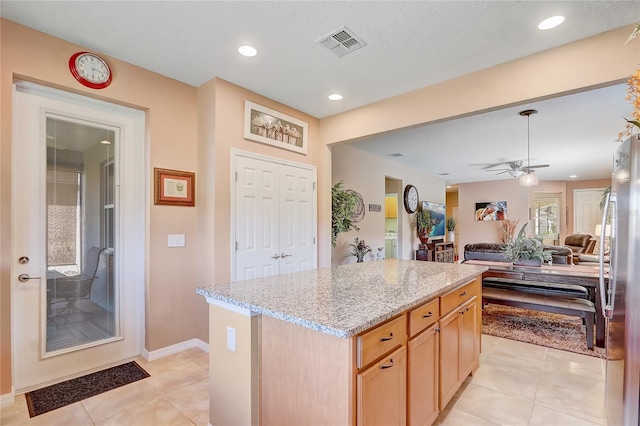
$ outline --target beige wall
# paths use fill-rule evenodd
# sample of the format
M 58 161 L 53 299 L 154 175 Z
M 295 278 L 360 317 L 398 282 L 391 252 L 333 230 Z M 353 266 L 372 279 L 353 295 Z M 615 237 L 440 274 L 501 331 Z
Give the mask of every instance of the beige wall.
M 0 378 L 0 394 L 11 393 L 11 289 L 13 282 L 11 275 L 11 196 L 10 192 L 12 128 L 12 83 L 14 79 L 22 79 L 140 109 L 146 111 L 146 141 L 150 166 L 192 171 L 197 171 L 197 90 L 190 86 L 103 55 L 112 67 L 114 81 L 108 88 L 98 91 L 83 88 L 70 74 L 67 64 L 70 56 L 83 48 L 2 19 L 1 24 L 0 113 L 1 120 L 0 163 Z M 146 291 L 146 349 L 151 351 L 194 338 L 207 339 L 207 306 L 194 290 L 195 286 L 206 283 L 199 280 L 196 271 L 197 238 L 196 223 L 198 208 L 154 206 L 151 199 L 153 192 L 150 168 L 149 175 L 147 224 L 148 228 Z M 167 233 L 182 233 L 186 235 L 187 246 L 179 249 L 167 249 Z
M 362 195 L 365 207 L 365 218 L 357 224 L 361 230 L 338 234 L 336 247 L 332 251 L 332 264 L 355 263 L 355 257 L 350 255 L 348 244 L 353 243 L 355 238 L 363 239 L 372 249 L 368 260 L 374 259 L 378 247 L 384 247 L 385 215 L 384 207 L 385 197 L 385 176 L 403 181 L 400 197 L 402 201 L 404 187 L 408 184 L 412 184 L 417 188 L 420 200 L 445 203 L 445 186 L 443 180 L 430 174 L 428 170 L 407 167 L 388 157 L 377 156 L 347 144 L 337 144 L 332 146 L 332 183 L 343 181 L 345 189 L 355 190 Z M 411 225 L 414 215 L 408 215 L 401 200 L 398 206 L 398 227 L 399 241 L 398 259 L 413 259 L 413 250 L 417 249 L 419 242 L 415 228 Z M 368 204 L 381 204 L 381 212 L 368 212 Z
M 230 209 L 231 185 L 231 149 L 246 151 L 299 163 L 315 165 L 318 169 L 318 229 L 330 229 L 330 206 L 326 201 L 329 189 L 326 183 L 330 169 L 330 154 L 328 148 L 318 143 L 318 120 L 300 112 L 221 79 L 215 79 L 198 88 L 198 100 L 200 108 L 200 127 L 205 131 L 200 137 L 198 148 L 201 154 L 199 161 L 205 161 L 202 183 L 211 198 L 207 202 L 204 213 L 200 219 L 203 228 L 198 230 L 203 243 L 203 251 L 200 256 L 214 261 L 208 266 L 202 266 L 210 272 L 200 276 L 214 278 L 208 285 L 224 283 L 230 281 L 231 251 Z M 248 100 L 291 116 L 308 123 L 309 143 L 307 155 L 244 139 L 243 133 L 244 107 L 244 100 Z M 318 232 L 319 266 L 327 266 L 330 262 L 327 246 L 330 242 L 328 232 Z

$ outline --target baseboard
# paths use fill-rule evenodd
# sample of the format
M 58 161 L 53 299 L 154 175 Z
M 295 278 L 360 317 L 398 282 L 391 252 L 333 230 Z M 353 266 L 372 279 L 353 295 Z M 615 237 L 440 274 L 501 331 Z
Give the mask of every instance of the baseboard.
M 11 392 L 6 394 L 0 395 L 0 408 L 8 407 L 9 406 L 14 404 L 15 402 L 15 393 L 13 388 L 12 386 Z
M 209 347 L 208 343 L 196 338 L 190 340 L 169 346 L 150 352 L 144 349 L 143 355 L 148 361 L 152 361 L 184 351 L 189 349 L 196 348 L 208 353 L 209 351 Z

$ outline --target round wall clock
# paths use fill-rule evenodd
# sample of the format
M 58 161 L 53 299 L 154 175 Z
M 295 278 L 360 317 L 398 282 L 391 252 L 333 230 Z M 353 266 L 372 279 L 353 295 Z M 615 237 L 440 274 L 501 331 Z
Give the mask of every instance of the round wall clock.
M 108 87 L 112 80 L 111 71 L 107 63 L 101 58 L 95 54 L 88 52 L 78 52 L 71 56 L 69 60 L 69 68 L 73 76 L 82 84 L 93 89 L 102 89 Z
M 411 185 L 406 185 L 404 192 L 404 204 L 406 211 L 410 214 L 415 213 L 418 207 L 418 201 L 419 199 L 418 192 L 415 186 Z

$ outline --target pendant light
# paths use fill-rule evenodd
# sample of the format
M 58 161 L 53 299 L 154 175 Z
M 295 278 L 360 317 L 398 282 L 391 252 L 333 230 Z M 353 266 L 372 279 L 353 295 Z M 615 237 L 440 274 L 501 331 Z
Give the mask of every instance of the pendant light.
M 538 186 L 539 180 L 537 176 L 533 170 L 529 168 L 530 166 L 530 136 L 529 125 L 530 115 L 537 113 L 537 110 L 530 109 L 519 112 L 520 116 L 527 116 L 527 165 L 526 172 L 520 176 L 519 181 L 520 186 L 527 188 Z

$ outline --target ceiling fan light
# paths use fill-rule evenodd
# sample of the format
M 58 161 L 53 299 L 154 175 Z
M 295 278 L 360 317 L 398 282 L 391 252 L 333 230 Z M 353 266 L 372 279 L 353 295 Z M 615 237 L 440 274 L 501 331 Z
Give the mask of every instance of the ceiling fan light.
M 517 178 L 523 174 L 523 171 L 521 170 L 511 170 L 507 172 L 514 178 Z
M 532 172 L 527 172 L 520 177 L 519 182 L 520 186 L 527 188 L 529 188 L 534 187 L 538 185 L 539 181 L 538 177 Z

